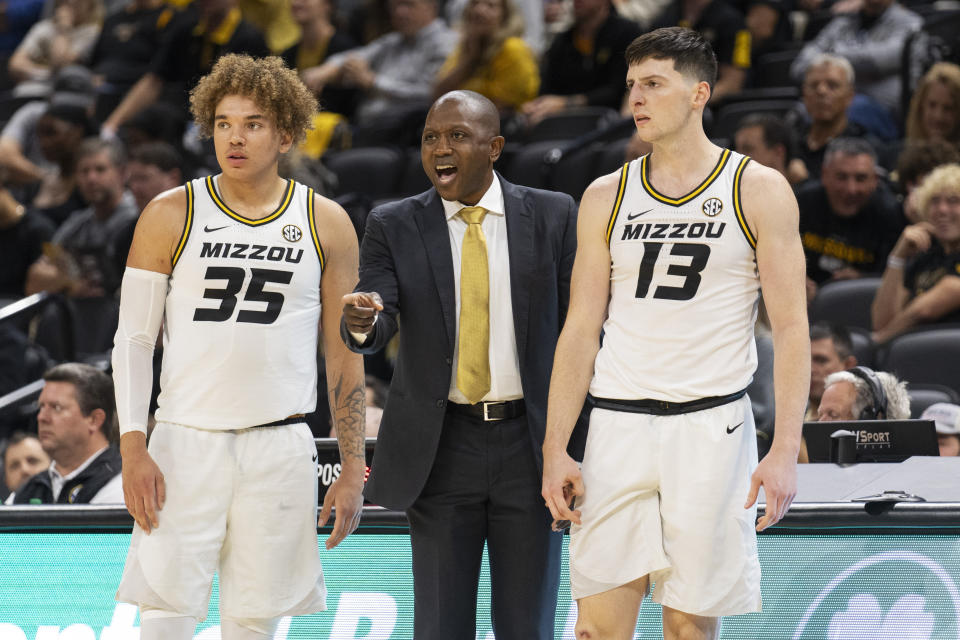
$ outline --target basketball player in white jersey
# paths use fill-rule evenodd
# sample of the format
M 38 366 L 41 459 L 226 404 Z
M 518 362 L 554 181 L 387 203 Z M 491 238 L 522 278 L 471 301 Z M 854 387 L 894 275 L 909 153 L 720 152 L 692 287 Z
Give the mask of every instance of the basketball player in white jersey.
M 340 442 L 343 470 L 324 503 L 320 525 L 336 506 L 335 526 L 325 545 L 331 549 L 358 526 L 364 468 L 363 360 L 345 348 L 339 336 L 340 297 L 352 291 L 357 279 L 358 249 L 354 230 L 344 210 L 306 186 L 278 177 L 278 157 L 301 139 L 316 108 L 315 98 L 278 58 L 222 57 L 191 93 L 191 106 L 197 126 L 212 136 L 221 173 L 160 194 L 142 211 L 123 278 L 120 317 L 113 362 L 119 407 L 125 502 L 136 523 L 117 599 L 139 605 L 142 640 L 187 640 L 205 617 L 214 573 L 219 572 L 222 637 L 226 640 L 271 639 L 280 617 L 324 610 L 326 593 L 317 550 L 317 457 L 312 435 L 303 418 L 316 404 L 318 330 L 322 333 L 332 409 Z M 152 348 L 162 321 L 164 346 L 157 424 L 146 447 L 146 421 L 152 378 Z
M 668 27 L 641 36 L 627 48 L 629 100 L 640 137 L 651 144 L 653 152 L 594 182 L 581 201 L 570 307 L 557 349 L 551 383 L 544 454 L 543 496 L 555 519 L 572 521 L 570 553 L 571 588 L 579 608 L 577 640 L 632 639 L 641 602 L 653 583 L 653 600 L 662 604 L 665 638 L 717 638 L 721 616 L 760 610 L 760 576 L 755 533 L 781 520 L 796 493 L 796 459 L 810 369 L 804 294 L 804 259 L 798 233 L 798 208 L 789 186 L 779 173 L 709 142 L 701 121 L 716 73 L 716 58 L 698 32 Z M 773 329 L 775 352 L 776 435 L 771 451 L 758 466 L 751 406 L 744 391 L 757 365 L 753 329 L 761 288 Z M 582 471 L 565 452 L 568 437 L 588 390 L 593 407 Z M 765 489 L 766 512 L 757 523 L 755 503 L 760 485 Z

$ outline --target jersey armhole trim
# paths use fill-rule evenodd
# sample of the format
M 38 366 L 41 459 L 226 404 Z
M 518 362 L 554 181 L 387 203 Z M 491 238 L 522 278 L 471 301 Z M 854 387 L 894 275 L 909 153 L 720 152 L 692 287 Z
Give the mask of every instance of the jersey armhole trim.
M 308 221 L 312 240 L 317 253 L 322 274 L 325 267 L 325 256 L 316 230 L 315 211 L 315 196 L 313 188 L 308 188 L 307 193 L 307 209 Z
M 741 196 L 741 180 L 744 169 L 751 160 L 749 157 L 743 157 L 740 162 L 736 170 L 734 181 L 733 192 L 734 209 L 739 226 L 751 248 L 756 249 L 756 238 L 748 225 L 742 209 Z
M 610 246 L 612 232 L 615 225 L 624 196 L 629 170 L 629 163 L 625 163 L 622 167 L 617 195 L 614 203 L 605 234 L 606 244 Z
M 189 237 L 192 226 L 194 209 L 194 195 L 192 181 L 185 183 L 187 197 L 186 212 L 186 216 L 183 230 L 176 250 L 172 258 L 171 267 L 175 267 L 184 249 Z

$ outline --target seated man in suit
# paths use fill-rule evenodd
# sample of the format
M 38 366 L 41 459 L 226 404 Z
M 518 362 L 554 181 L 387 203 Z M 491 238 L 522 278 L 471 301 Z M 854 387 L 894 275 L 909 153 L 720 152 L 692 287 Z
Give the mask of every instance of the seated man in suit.
M 374 209 L 368 217 L 356 293 L 345 296 L 341 335 L 351 350 L 370 354 L 384 347 L 402 324 L 397 365 L 381 423 L 375 460 L 365 495 L 376 504 L 406 512 L 411 531 L 415 604 L 414 636 L 419 640 L 474 640 L 477 590 L 484 543 L 489 547 L 494 632 L 499 640 L 542 640 L 553 639 L 562 536 L 551 531 L 551 518 L 538 492 L 549 378 L 556 343 L 566 312 L 576 238 L 576 208 L 570 196 L 511 185 L 492 171 L 503 147 L 497 109 L 491 101 L 472 91 L 455 91 L 438 98 L 427 116 L 421 147 L 422 166 L 435 187 L 424 193 Z

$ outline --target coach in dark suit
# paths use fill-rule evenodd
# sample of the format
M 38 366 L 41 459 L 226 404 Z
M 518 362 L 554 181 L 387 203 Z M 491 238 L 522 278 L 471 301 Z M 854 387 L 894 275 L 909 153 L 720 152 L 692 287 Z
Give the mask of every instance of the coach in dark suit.
M 553 638 L 562 536 L 551 531 L 551 520 L 540 494 L 541 445 L 544 437 L 548 387 L 555 346 L 566 312 L 576 239 L 576 206 L 570 196 L 512 185 L 495 174 L 492 167 L 503 147 L 497 110 L 490 101 L 474 92 L 456 91 L 438 98 L 427 116 L 421 147 L 422 166 L 435 187 L 423 194 L 378 207 L 369 215 L 362 250 L 358 292 L 345 297 L 341 334 L 356 352 L 371 353 L 383 348 L 399 329 L 399 355 L 382 420 L 367 495 L 373 503 L 407 512 L 412 540 L 416 640 L 475 640 L 477 586 L 484 542 L 489 548 L 494 632 L 498 640 L 548 640 Z

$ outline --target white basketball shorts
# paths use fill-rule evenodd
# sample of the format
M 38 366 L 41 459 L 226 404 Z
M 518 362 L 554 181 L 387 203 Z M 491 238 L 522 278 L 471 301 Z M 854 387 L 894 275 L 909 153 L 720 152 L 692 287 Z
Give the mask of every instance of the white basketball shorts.
M 230 431 L 205 430 L 159 422 L 151 437 L 148 450 L 164 475 L 167 501 L 158 515 L 160 525 L 148 535 L 136 524 L 116 600 L 175 612 L 202 620 L 206 617 L 214 572 L 220 576 L 220 612 L 225 617 L 262 619 L 311 613 L 325 609 L 326 592 L 318 553 L 317 516 L 318 499 L 316 449 L 312 434 L 305 423 Z
M 577 599 L 601 593 L 649 575 L 654 586 L 653 601 L 690 614 L 712 617 L 760 611 L 760 571 L 755 530 L 756 508 L 744 509 L 752 473 L 757 464 L 755 429 L 749 399 L 745 397 L 724 405 L 690 413 L 664 416 L 598 409 L 592 411 L 582 471 L 585 493 L 577 502 L 582 524 L 571 527 L 570 568 L 572 596 Z

